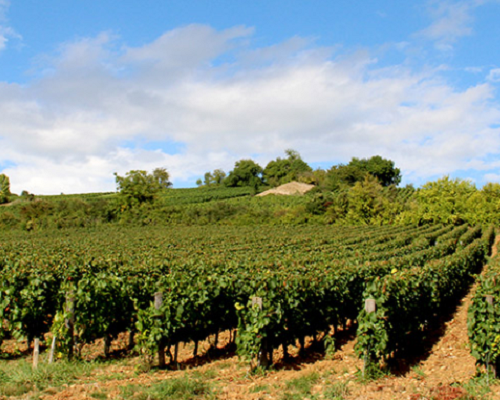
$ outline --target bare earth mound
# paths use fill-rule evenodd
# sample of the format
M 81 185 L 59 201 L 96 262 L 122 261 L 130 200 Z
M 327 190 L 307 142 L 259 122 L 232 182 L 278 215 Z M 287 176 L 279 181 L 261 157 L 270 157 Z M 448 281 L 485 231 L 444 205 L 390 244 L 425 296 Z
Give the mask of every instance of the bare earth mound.
M 291 182 L 280 186 L 263 192 L 256 196 L 264 196 L 272 194 L 279 195 L 302 195 L 315 187 L 314 185 L 296 182 Z

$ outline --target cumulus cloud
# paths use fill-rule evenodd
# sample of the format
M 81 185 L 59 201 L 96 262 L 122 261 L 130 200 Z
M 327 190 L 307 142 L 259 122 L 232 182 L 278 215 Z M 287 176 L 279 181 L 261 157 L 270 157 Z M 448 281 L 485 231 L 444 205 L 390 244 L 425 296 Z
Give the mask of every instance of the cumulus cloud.
M 341 53 L 338 48 L 320 48 L 308 39 L 294 38 L 267 48 L 250 48 L 252 29 L 240 27 L 219 31 L 205 25 L 190 25 L 166 33 L 152 42 L 138 47 L 123 46 L 119 39 L 108 33 L 62 45 L 56 55 L 46 60 L 37 79 L 27 85 L 0 83 L 0 159 L 12 165 L 4 171 L 10 176 L 13 190 L 46 193 L 101 191 L 115 190 L 113 171 L 122 174 L 131 169 L 168 168 L 175 182 L 194 181 L 206 171 L 218 168 L 230 170 L 238 159 L 251 156 L 263 165 L 289 148 L 297 149 L 307 162 L 348 162 L 352 156 L 367 157 L 378 154 L 395 161 L 411 182 L 458 170 L 468 163 L 485 163 L 488 156 L 500 154 L 499 128 L 500 111 L 489 82 L 458 91 L 444 80 L 439 70 L 413 71 L 402 65 L 380 68 L 369 52 Z

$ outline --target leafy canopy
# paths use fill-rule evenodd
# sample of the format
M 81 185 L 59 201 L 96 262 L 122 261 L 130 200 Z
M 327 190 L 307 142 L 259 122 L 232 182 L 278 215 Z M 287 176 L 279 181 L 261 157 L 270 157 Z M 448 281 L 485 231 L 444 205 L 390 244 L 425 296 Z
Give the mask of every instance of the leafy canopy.
M 250 159 L 243 159 L 235 163 L 235 168 L 232 170 L 224 181 L 224 184 L 228 187 L 241 187 L 246 186 L 253 187 L 257 187 L 262 184 L 262 167 Z
M 284 159 L 278 158 L 275 160 L 269 162 L 263 172 L 263 178 L 269 185 L 276 186 L 298 180 L 303 174 L 312 172 L 312 168 L 302 160 L 300 155 L 297 151 L 290 149 L 284 151 L 288 157 Z
M 401 180 L 401 172 L 395 165 L 393 161 L 385 159 L 377 155 L 367 159 L 360 159 L 353 157 L 347 165 L 340 164 L 332 167 L 327 173 L 325 185 L 328 189 L 335 191 L 354 186 L 358 182 L 363 182 L 367 174 L 377 178 L 381 185 L 385 187 L 392 185 L 397 186 Z
M 128 206 L 139 205 L 148 202 L 152 202 L 160 191 L 171 186 L 171 182 L 169 180 L 169 173 L 163 168 L 156 168 L 151 175 L 143 170 L 132 170 L 127 172 L 125 176 L 119 176 L 116 172 L 115 174 L 118 192 Z
M 0 174 L 0 204 L 7 203 L 9 200 L 9 196 L 11 195 L 10 188 L 10 181 L 8 176 L 4 174 Z

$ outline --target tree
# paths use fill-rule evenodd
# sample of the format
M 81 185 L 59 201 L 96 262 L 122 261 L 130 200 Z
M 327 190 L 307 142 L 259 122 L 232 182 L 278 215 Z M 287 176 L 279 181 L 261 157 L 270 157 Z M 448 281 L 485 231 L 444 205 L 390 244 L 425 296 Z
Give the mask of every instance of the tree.
M 255 188 L 262 184 L 262 167 L 260 166 L 252 160 L 248 159 L 243 159 L 235 163 L 235 168 L 232 170 L 224 181 L 225 186 L 232 187 L 239 187 L 250 186 Z
M 461 224 L 467 222 L 474 223 L 470 214 L 472 207 L 479 207 L 479 201 L 475 196 L 478 191 L 474 184 L 468 181 L 457 178 L 452 180 L 447 176 L 436 181 L 427 183 L 415 193 L 416 205 L 410 210 L 404 212 L 400 219 L 403 223 L 428 224 L 435 224 L 439 223 L 450 224 Z M 476 205 L 471 204 L 471 200 L 475 198 Z
M 169 180 L 170 177 L 169 174 L 165 168 L 156 168 L 153 172 L 153 176 L 154 178 L 162 189 L 164 189 L 168 188 L 172 186 L 172 184 Z
M 370 174 L 378 179 L 382 186 L 397 185 L 401 182 L 401 173 L 399 169 L 395 168 L 395 164 L 393 161 L 385 159 L 378 155 L 377 155 L 367 159 L 360 159 L 353 157 L 347 166 L 353 167 Z
M 226 176 L 226 173 L 221 169 L 216 169 L 212 172 L 206 172 L 204 175 L 204 180 L 199 179 L 195 182 L 199 186 L 211 187 L 209 186 L 221 186 Z
M 126 205 L 130 207 L 148 202 L 152 202 L 160 191 L 165 188 L 170 187 L 169 176 L 168 172 L 163 168 L 156 168 L 151 175 L 143 170 L 132 170 L 126 173 L 124 177 L 120 176 L 116 173 L 114 174 L 116 178 L 117 188 L 120 195 L 125 201 Z
M 329 169 L 326 174 L 325 183 L 326 188 L 333 191 L 337 191 L 351 187 L 358 182 L 362 182 L 367 174 L 366 172 L 355 166 L 348 165 L 344 165 L 340 164 Z
M 226 177 L 226 173 L 221 169 L 215 169 L 212 174 L 212 178 L 213 182 L 214 185 L 218 186 L 222 185 L 224 180 Z
M 9 200 L 9 196 L 11 195 L 10 188 L 10 180 L 8 176 L 4 174 L 0 174 L 0 204 L 7 203 Z
M 284 151 L 288 157 L 284 159 L 278 158 L 275 160 L 269 162 L 263 172 L 263 178 L 270 186 L 276 186 L 293 181 L 300 180 L 301 176 L 312 172 L 312 168 L 306 163 L 302 159 L 300 155 L 296 150 L 288 149 Z

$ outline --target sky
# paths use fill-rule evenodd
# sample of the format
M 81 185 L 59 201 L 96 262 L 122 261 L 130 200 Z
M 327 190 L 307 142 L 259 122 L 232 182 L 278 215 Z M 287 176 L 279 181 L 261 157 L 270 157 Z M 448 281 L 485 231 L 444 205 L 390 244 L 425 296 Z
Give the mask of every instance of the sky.
M 131 170 L 168 169 L 174 187 L 192 187 L 204 173 L 215 169 L 232 170 L 236 161 L 251 158 L 264 168 L 270 160 L 285 156 L 285 149 L 294 149 L 315 169 L 348 163 L 353 157 L 368 158 L 376 154 L 393 161 L 403 174 L 402 184 L 418 186 L 447 175 L 473 181 L 477 186 L 500 181 L 500 0 L 437 1 L 433 0 L 139 0 L 0 0 L 0 172 L 10 177 L 12 193 L 52 194 L 116 191 L 115 172 L 122 175 Z

